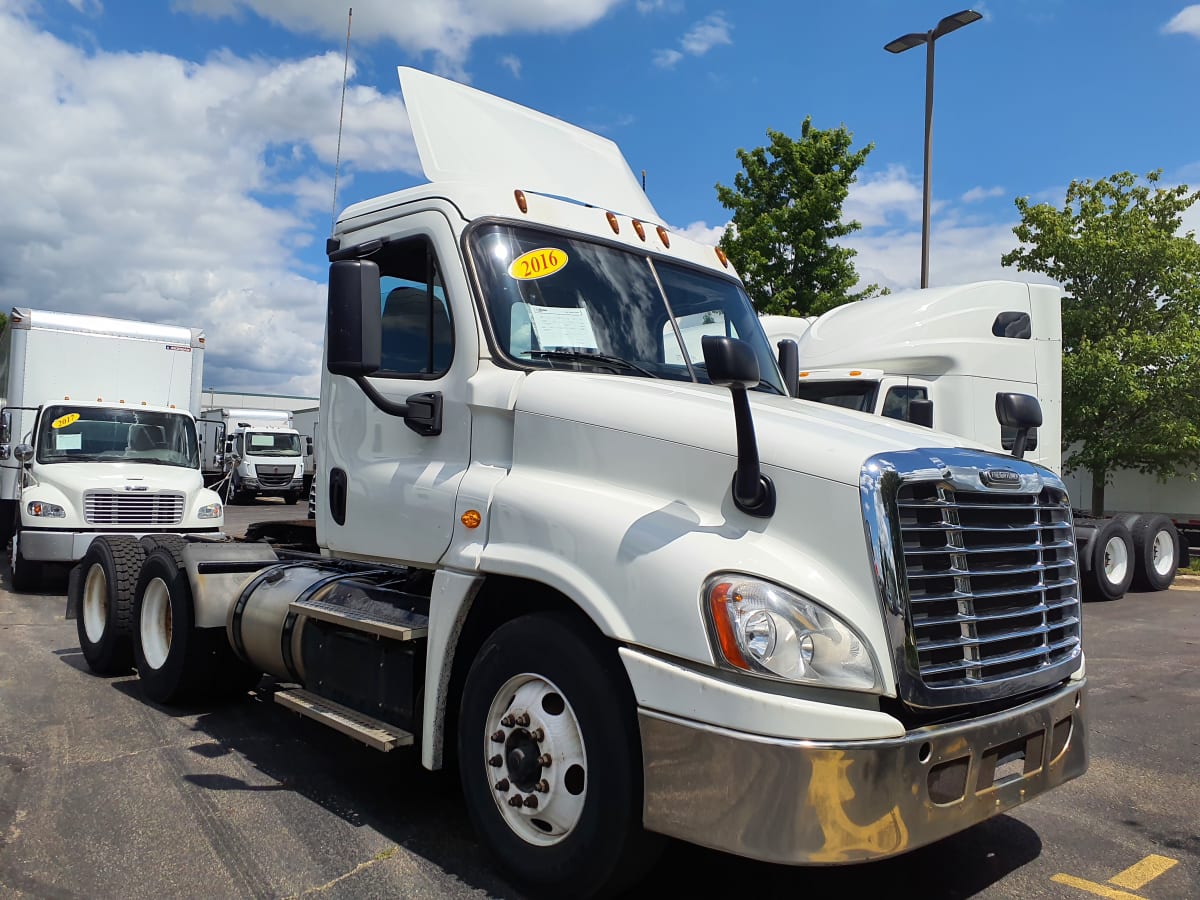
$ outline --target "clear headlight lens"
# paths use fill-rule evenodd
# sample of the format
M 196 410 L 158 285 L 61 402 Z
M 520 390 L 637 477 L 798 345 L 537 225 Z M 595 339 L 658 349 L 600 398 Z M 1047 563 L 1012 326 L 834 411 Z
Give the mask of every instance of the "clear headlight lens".
M 65 517 L 65 509 L 59 505 L 40 501 L 30 501 L 27 507 L 29 515 L 36 517 L 49 517 L 58 518 Z
M 201 519 L 209 519 L 220 518 L 222 514 L 222 504 L 218 503 L 213 503 L 200 508 L 197 513 L 197 517 Z
M 709 579 L 704 588 L 705 607 L 718 659 L 733 668 L 759 675 L 833 688 L 871 690 L 877 686 L 876 666 L 864 641 L 853 629 L 819 604 L 771 583 L 743 576 L 724 575 Z

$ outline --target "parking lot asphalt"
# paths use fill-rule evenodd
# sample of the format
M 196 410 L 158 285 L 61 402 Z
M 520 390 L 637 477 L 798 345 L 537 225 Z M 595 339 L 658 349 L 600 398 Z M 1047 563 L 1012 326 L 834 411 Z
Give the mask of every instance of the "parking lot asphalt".
M 0 601 L 0 897 L 66 898 L 519 897 L 496 872 L 469 828 L 455 775 L 423 771 L 412 751 L 380 754 L 273 705 L 263 694 L 214 708 L 165 709 L 144 699 L 134 675 L 105 679 L 91 676 L 78 650 L 74 621 L 64 620 L 65 580 L 49 581 L 41 594 L 13 594 L 5 566 Z M 755 863 L 675 843 L 634 897 L 739 895 L 750 891 L 756 898 L 861 896 L 870 891 L 901 898 L 1088 898 L 1191 900 L 1200 896 L 1200 590 L 1173 590 L 1157 594 L 1133 594 L 1113 603 L 1084 605 L 1089 684 L 1091 769 L 1075 782 L 952 838 L 895 859 L 851 868 L 801 869 Z M 262 501 L 229 510 L 228 531 L 265 518 L 303 518 L 304 507 Z

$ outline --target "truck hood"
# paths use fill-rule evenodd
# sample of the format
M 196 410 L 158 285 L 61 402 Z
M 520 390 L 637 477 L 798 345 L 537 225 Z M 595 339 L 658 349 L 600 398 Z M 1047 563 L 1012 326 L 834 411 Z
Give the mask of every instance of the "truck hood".
M 608 428 L 737 457 L 737 446 L 730 392 L 725 388 L 687 382 L 581 373 L 544 371 L 532 373 L 522 384 L 516 403 L 516 411 Z M 759 392 L 749 393 L 761 464 L 857 486 L 864 461 L 876 453 L 934 447 L 965 447 L 987 451 L 987 446 L 956 436 L 877 416 Z
M 168 491 L 178 491 L 190 494 L 203 485 L 200 470 L 181 467 L 130 462 L 90 463 L 59 463 L 36 466 L 35 474 L 40 482 L 56 485 L 65 492 L 80 495 L 87 490 L 107 490 L 136 493 Z

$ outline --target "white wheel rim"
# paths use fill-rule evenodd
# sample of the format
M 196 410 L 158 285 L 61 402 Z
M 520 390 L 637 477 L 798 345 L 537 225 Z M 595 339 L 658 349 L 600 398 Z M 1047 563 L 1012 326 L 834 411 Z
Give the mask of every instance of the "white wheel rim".
M 91 644 L 97 644 L 102 638 L 107 626 L 108 616 L 108 599 L 107 580 L 103 566 L 96 562 L 89 569 L 85 578 L 81 612 L 86 635 Z
M 1170 575 L 1175 567 L 1175 543 L 1169 531 L 1160 529 L 1155 535 L 1152 547 L 1152 566 L 1157 574 L 1164 577 Z
M 147 584 L 142 601 L 139 625 L 142 653 L 147 665 L 154 669 L 160 669 L 165 663 L 171 646 L 172 630 L 172 618 L 169 591 L 164 581 L 160 578 L 154 578 Z
M 1129 559 L 1127 544 L 1119 536 L 1114 536 L 1107 541 L 1104 551 L 1104 572 L 1110 583 L 1117 584 L 1123 580 L 1127 571 Z
M 518 837 L 533 846 L 553 846 L 568 837 L 577 825 L 585 804 L 588 780 L 586 751 L 576 715 L 563 693 L 553 683 L 539 675 L 525 673 L 509 679 L 497 693 L 489 709 L 482 743 L 484 772 L 502 818 Z M 520 805 L 514 805 L 514 798 L 520 798 Z

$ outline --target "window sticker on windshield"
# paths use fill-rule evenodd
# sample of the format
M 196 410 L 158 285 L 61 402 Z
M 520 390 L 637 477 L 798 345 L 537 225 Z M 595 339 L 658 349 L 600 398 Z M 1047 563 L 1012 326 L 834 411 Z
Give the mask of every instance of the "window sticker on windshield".
M 534 280 L 556 273 L 566 266 L 568 260 L 566 252 L 556 248 L 539 248 L 527 252 L 518 257 L 509 265 L 508 272 L 511 277 L 520 280 Z
M 275 442 L 274 435 L 250 434 L 250 447 L 274 447 Z
M 64 433 L 56 436 L 55 445 L 55 450 L 78 450 L 82 448 L 82 434 L 68 434 Z
M 67 427 L 78 421 L 80 417 L 80 413 L 68 413 L 54 420 L 51 424 L 52 429 L 59 429 Z
M 583 308 L 560 308 L 529 305 L 527 308 L 531 318 L 533 329 L 541 349 L 571 348 L 576 349 L 598 349 L 598 345 L 587 310 Z

